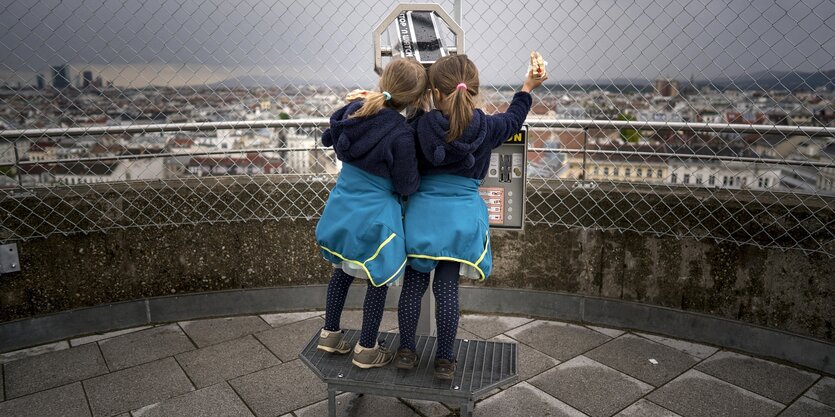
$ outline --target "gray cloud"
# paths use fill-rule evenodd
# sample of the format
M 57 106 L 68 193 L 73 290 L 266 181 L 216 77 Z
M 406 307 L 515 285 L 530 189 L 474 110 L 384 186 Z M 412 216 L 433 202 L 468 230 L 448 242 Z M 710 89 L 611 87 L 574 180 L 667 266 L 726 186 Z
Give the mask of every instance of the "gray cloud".
M 305 80 L 339 82 L 348 85 L 373 83 L 370 31 L 396 3 L 315 0 L 307 2 L 243 0 L 180 0 L 153 2 L 117 0 L 11 0 L 0 8 L 0 72 L 46 72 L 49 65 L 70 62 L 75 68 L 112 66 L 109 73 L 129 84 L 146 65 L 170 67 L 170 82 L 200 82 L 227 75 L 254 74 Z M 769 70 L 811 71 L 832 68 L 835 57 L 835 3 L 831 0 L 808 0 L 785 7 L 788 2 L 735 0 L 657 1 L 571 0 L 559 1 L 464 1 L 463 27 L 467 30 L 467 53 L 479 65 L 484 83 L 517 83 L 524 71 L 528 50 L 539 49 L 550 63 L 553 76 L 561 80 L 674 77 L 703 79 Z M 197 66 L 205 67 L 198 76 L 186 77 Z M 441 4 L 451 11 L 452 0 Z

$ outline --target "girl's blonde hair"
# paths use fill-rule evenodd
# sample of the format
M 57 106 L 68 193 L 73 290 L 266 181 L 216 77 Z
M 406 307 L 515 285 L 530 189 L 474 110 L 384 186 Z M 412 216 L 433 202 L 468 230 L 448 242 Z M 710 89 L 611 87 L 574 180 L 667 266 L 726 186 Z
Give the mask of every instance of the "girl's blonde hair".
M 384 69 L 379 82 L 379 91 L 371 92 L 365 97 L 362 107 L 349 117 L 367 117 L 377 114 L 382 108 L 387 106 L 399 111 L 419 101 L 426 91 L 426 71 L 420 63 L 411 59 L 397 59 L 389 63 Z
M 449 130 L 446 142 L 451 142 L 459 138 L 471 120 L 473 111 L 478 105 L 479 78 L 476 66 L 466 55 L 450 55 L 440 59 L 429 67 L 429 83 L 431 87 L 446 95 L 449 124 Z M 459 87 L 463 83 L 466 87 Z

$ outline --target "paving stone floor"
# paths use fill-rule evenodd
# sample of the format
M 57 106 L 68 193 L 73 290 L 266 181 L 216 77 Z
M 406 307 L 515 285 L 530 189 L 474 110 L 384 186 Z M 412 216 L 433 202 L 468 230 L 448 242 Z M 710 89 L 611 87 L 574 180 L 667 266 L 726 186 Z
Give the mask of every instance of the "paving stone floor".
M 323 323 L 322 312 L 298 312 L 190 321 L 138 328 L 68 340 L 0 355 L 0 416 L 107 416 L 130 417 L 183 416 L 253 416 L 302 417 L 326 415 L 326 388 L 296 356 Z M 476 405 L 475 416 L 556 416 L 703 417 L 738 416 L 835 417 L 835 381 L 834 377 L 709 346 L 659 336 L 577 324 L 503 316 L 462 315 L 458 338 L 503 340 L 519 342 L 519 383 L 493 392 Z M 338 397 L 340 410 L 351 409 L 354 416 L 395 417 L 437 417 L 457 415 L 456 411 L 436 402 L 344 394 Z M 343 327 L 359 327 L 360 311 L 345 311 Z M 381 329 L 396 332 L 396 312 L 386 312 Z

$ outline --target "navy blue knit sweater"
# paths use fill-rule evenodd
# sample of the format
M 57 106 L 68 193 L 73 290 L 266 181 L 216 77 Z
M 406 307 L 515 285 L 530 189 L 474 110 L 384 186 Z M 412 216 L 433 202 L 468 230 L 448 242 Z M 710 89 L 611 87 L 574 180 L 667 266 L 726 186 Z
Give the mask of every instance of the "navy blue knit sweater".
M 413 130 L 399 112 L 390 108 L 384 108 L 374 116 L 359 118 L 348 118 L 363 105 L 361 101 L 351 103 L 337 110 L 330 118 L 330 128 L 323 133 L 322 141 L 325 146 L 333 146 L 339 160 L 352 165 L 374 175 L 390 179 L 399 194 L 408 195 L 416 192 L 420 181 L 415 153 L 416 149 Z
M 411 122 L 417 133 L 419 170 L 421 175 L 451 174 L 476 179 L 483 179 L 486 175 L 489 166 L 491 151 L 502 144 L 513 134 L 519 130 L 524 122 L 532 104 L 532 98 L 529 93 L 516 92 L 506 112 L 490 116 L 486 115 L 479 109 L 474 110 L 472 119 L 460 138 L 447 144 L 446 138 L 449 127 L 449 121 L 439 110 L 433 110 L 418 117 Z

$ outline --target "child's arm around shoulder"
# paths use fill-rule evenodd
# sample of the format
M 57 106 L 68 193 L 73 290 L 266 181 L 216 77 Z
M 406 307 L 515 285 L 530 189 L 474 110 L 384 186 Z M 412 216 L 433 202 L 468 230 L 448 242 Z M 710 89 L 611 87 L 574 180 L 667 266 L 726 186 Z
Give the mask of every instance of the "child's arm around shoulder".
M 390 169 L 393 184 L 397 193 L 407 196 L 417 191 L 420 183 L 420 178 L 416 153 L 415 137 L 414 132 L 410 127 L 404 126 L 404 129 L 398 129 L 392 142 L 392 157 Z
M 361 106 L 361 102 L 354 101 L 340 108 L 331 115 L 330 120 L 330 128 L 324 131 L 322 137 L 322 142 L 325 147 L 330 147 L 334 145 L 333 128 L 336 122 L 343 120 L 351 113 L 352 113 Z

